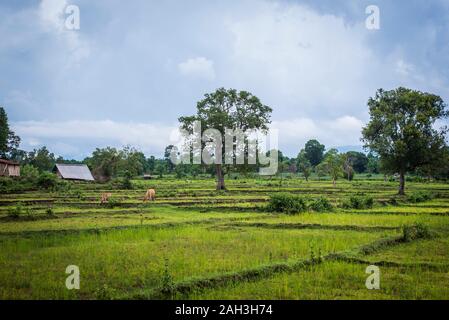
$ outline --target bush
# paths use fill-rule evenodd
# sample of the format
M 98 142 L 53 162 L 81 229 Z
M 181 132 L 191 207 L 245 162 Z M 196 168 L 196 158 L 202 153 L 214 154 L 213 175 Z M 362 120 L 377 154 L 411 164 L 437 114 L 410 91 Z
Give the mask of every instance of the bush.
M 294 214 L 306 211 L 307 207 L 304 199 L 298 196 L 286 193 L 277 193 L 279 194 L 272 195 L 267 206 L 267 210 L 273 212 L 277 212 L 290 214 Z
M 30 215 L 31 213 L 31 212 L 29 208 L 25 208 L 22 203 L 18 203 L 13 209 L 9 210 L 8 215 L 9 217 L 16 218 L 24 214 Z
M 53 189 L 57 187 L 58 183 L 58 181 L 56 175 L 53 174 L 48 172 L 42 172 L 39 176 L 37 182 L 37 186 L 44 189 Z
M 423 191 L 419 191 L 413 193 L 407 197 L 408 201 L 412 202 L 413 203 L 423 202 L 431 200 L 434 198 L 434 195 L 428 192 Z
M 132 178 L 133 177 L 130 171 L 127 170 L 124 175 L 124 177 L 121 184 L 123 184 L 120 186 L 124 189 L 129 190 L 133 189 Z
M 359 209 L 357 210 L 364 209 L 368 209 L 372 208 L 374 204 L 374 200 L 372 197 L 364 196 L 351 196 L 349 200 L 344 202 L 343 204 L 343 208 L 350 209 Z
M 27 181 L 32 182 L 36 182 L 39 176 L 39 170 L 33 166 L 28 164 L 22 167 L 20 171 L 21 171 L 21 178 Z
M 53 207 L 48 207 L 45 212 L 46 212 L 46 215 L 50 216 L 54 216 L 54 212 L 52 208 Z
M 417 223 L 411 226 L 403 226 L 402 230 L 403 232 L 403 240 L 407 242 L 417 239 L 429 238 L 431 235 L 429 230 L 427 226 L 423 224 L 419 223 Z
M 116 207 L 120 206 L 121 202 L 113 198 L 109 198 L 107 202 L 104 204 L 107 208 L 112 209 Z
M 320 197 L 320 198 L 313 200 L 309 205 L 309 209 L 314 211 L 317 212 L 333 211 L 333 207 L 332 205 L 328 199 L 323 197 Z

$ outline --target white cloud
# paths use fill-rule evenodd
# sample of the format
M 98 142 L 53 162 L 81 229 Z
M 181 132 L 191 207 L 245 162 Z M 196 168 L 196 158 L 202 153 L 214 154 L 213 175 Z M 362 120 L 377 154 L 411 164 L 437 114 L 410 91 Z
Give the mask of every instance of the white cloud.
M 170 139 L 173 131 L 177 127 L 160 124 L 138 123 L 121 123 L 108 120 L 101 121 L 71 121 L 59 122 L 37 121 L 16 122 L 12 124 L 13 130 L 26 142 L 33 147 L 40 143 L 45 144 L 46 141 L 57 141 L 57 143 L 52 143 L 51 149 L 61 147 L 54 152 L 65 154 L 69 150 L 72 152 L 87 143 L 94 143 L 99 147 L 106 147 L 105 143 L 110 143 L 114 146 L 119 147 L 129 144 L 146 152 L 159 152 L 170 143 Z
M 66 0 L 42 0 L 38 10 L 38 14 L 43 31 L 51 33 L 61 41 L 62 41 L 67 53 L 68 57 L 65 68 L 74 67 L 72 66 L 78 67 L 83 59 L 90 57 L 90 46 L 80 35 L 80 31 L 76 30 L 68 30 L 65 26 L 65 10 L 69 4 Z
M 100 121 L 67 121 L 63 122 L 31 121 L 16 122 L 12 124 L 12 128 L 23 140 L 25 147 L 33 148 L 42 145 L 49 145 L 51 150 L 57 154 L 69 155 L 74 157 L 81 158 L 92 151 L 85 148 L 86 144 L 101 147 L 111 146 L 118 147 L 130 144 L 148 154 L 156 154 L 161 155 L 165 147 L 170 144 L 175 144 L 179 139 L 176 125 L 171 125 L 147 123 L 133 123 L 117 122 L 108 120 Z M 348 145 L 360 145 L 360 133 L 363 124 L 361 120 L 351 116 L 345 116 L 334 119 L 316 120 L 308 118 L 298 118 L 272 122 L 271 129 L 277 130 L 279 134 L 279 147 L 288 154 L 294 155 L 310 139 L 317 139 L 328 147 Z
M 320 114 L 324 111 L 336 116 L 347 113 L 358 104 L 365 104 L 369 96 L 375 92 L 380 63 L 367 44 L 367 33 L 362 20 L 357 24 L 347 24 L 344 18 L 328 14 L 321 14 L 305 6 L 294 4 L 280 4 L 276 2 L 263 2 L 250 14 L 242 18 L 229 20 L 228 27 L 234 38 L 230 64 L 232 75 L 230 82 L 244 84 L 270 98 L 276 109 L 295 110 L 297 116 Z
M 197 57 L 195 58 L 191 58 L 185 61 L 178 64 L 179 71 L 182 75 L 211 80 L 215 79 L 215 73 L 214 66 L 214 62 L 204 57 Z
M 345 116 L 334 119 L 316 120 L 308 118 L 297 118 L 289 120 L 273 121 L 271 128 L 279 130 L 279 143 L 281 150 L 286 149 L 287 153 L 292 155 L 304 146 L 307 141 L 311 139 L 318 139 L 321 143 L 325 144 L 327 148 L 334 147 L 352 145 L 356 146 L 360 145 L 361 132 L 363 125 L 362 121 L 352 116 Z
M 409 76 L 413 71 L 414 73 L 414 66 L 405 62 L 405 61 L 401 59 L 397 61 L 396 65 L 396 69 L 395 69 L 397 73 L 403 76 Z

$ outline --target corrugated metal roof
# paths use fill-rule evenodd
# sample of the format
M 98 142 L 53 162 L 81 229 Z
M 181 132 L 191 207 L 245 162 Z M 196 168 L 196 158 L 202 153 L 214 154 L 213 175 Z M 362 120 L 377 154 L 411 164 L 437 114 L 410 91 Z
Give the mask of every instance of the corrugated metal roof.
M 57 170 L 64 179 L 81 180 L 90 181 L 94 181 L 94 179 L 87 165 L 81 164 L 56 164 L 56 168 Z

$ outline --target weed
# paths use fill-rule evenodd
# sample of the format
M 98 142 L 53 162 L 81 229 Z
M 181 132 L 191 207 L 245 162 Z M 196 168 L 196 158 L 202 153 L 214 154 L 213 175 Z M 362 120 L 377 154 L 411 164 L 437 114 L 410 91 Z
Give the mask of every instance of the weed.
M 403 226 L 402 230 L 403 234 L 403 239 L 405 242 L 409 242 L 414 240 L 419 239 L 429 238 L 431 235 L 429 228 L 425 225 L 421 223 L 416 223 L 416 224 L 409 226 Z
M 414 192 L 407 197 L 407 199 L 409 202 L 416 203 L 428 201 L 433 199 L 434 197 L 434 195 L 432 193 L 424 191 L 416 191 L 418 192 Z

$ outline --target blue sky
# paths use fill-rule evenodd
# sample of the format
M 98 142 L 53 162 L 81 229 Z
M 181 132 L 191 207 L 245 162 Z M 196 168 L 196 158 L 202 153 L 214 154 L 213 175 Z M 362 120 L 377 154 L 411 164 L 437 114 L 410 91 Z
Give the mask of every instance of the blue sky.
M 390 89 L 401 86 L 432 92 L 449 102 L 449 0 L 388 0 L 384 1 L 344 0 L 309 0 L 169 1 L 68 0 L 8 1 L 2 0 L 0 6 L 0 105 L 6 107 L 13 129 L 23 138 L 22 148 L 29 150 L 44 145 L 57 154 L 80 159 L 89 154 L 95 147 L 133 145 L 148 154 L 161 155 L 165 145 L 169 144 L 179 116 L 194 114 L 196 103 L 204 94 L 222 86 L 251 91 L 274 109 L 272 128 L 279 130 L 279 146 L 286 154 L 294 156 L 309 138 L 317 138 L 328 146 L 360 145 L 360 129 L 368 118 L 366 103 L 378 88 Z M 64 12 L 67 5 L 78 5 L 81 18 L 79 30 L 67 30 L 64 26 L 66 17 Z M 378 5 L 380 12 L 380 30 L 367 30 L 365 8 L 370 5 Z

